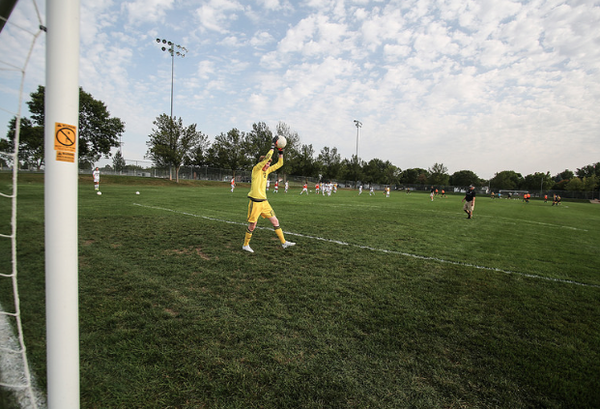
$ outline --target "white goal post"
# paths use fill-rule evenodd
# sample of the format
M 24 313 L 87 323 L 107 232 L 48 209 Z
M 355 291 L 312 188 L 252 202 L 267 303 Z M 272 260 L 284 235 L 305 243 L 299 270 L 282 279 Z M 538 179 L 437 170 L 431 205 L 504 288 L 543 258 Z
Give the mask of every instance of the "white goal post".
M 78 232 L 77 228 L 78 212 L 78 151 L 79 80 L 80 0 L 46 0 L 46 24 L 47 30 L 46 47 L 45 132 L 45 242 L 46 288 L 47 359 L 48 409 L 77 409 L 80 405 L 79 352 L 78 275 Z

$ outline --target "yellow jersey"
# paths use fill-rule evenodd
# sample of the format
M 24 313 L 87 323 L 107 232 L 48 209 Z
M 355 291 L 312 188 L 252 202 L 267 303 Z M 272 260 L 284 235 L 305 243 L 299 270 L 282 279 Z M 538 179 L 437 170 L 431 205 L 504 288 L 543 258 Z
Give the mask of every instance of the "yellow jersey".
M 253 201 L 263 201 L 267 200 L 266 193 L 266 184 L 268 177 L 268 175 L 283 166 L 283 156 L 279 156 L 279 160 L 265 171 L 263 169 L 266 164 L 272 157 L 274 149 L 271 149 L 262 161 L 255 165 L 252 171 L 251 182 L 251 189 L 248 195 L 248 198 Z

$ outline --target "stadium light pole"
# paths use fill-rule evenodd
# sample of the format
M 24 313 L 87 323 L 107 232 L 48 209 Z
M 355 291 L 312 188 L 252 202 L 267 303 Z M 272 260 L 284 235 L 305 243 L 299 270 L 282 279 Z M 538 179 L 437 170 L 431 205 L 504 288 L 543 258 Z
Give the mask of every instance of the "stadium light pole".
M 359 137 L 360 129 L 362 126 L 362 122 L 358 121 L 359 120 L 354 120 L 355 125 L 357 129 L 356 149 L 356 154 L 357 162 L 359 161 L 358 152 Z
M 173 117 L 173 100 L 174 78 L 174 62 L 175 56 L 184 58 L 188 51 L 185 47 L 168 40 L 164 39 L 157 38 L 156 43 L 163 44 L 160 50 L 169 52 L 172 58 L 172 67 L 171 83 L 170 109 L 170 114 L 171 120 Z
M 174 81 L 174 62 L 175 56 L 184 58 L 188 51 L 186 48 L 169 40 L 157 38 L 156 42 L 160 44 L 162 43 L 161 50 L 169 52 L 171 56 L 172 61 L 171 72 L 171 87 L 170 104 L 170 108 L 171 130 L 173 127 L 173 103 Z M 172 180 L 172 168 L 170 165 L 169 170 L 170 172 L 169 179 Z

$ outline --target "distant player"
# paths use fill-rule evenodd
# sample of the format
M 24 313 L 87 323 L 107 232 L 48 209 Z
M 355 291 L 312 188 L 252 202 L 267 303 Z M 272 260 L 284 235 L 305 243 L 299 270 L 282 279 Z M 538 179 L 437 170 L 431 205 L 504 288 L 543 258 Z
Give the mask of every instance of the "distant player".
M 319 183 L 316 183 L 315 188 L 317 196 L 318 194 L 319 196 L 320 187 Z
M 431 186 L 430 197 L 431 201 L 433 201 L 435 193 L 435 190 L 433 186 Z
M 284 189 L 284 193 L 287 193 L 288 192 L 289 184 L 287 180 L 286 181 L 284 187 L 285 191 Z
M 374 188 L 372 184 L 370 187 L 369 193 L 369 197 L 370 196 L 374 195 Z
M 274 192 L 272 193 L 278 193 L 279 183 L 278 179 L 277 181 L 276 179 L 274 187 Z
M 93 172 L 93 176 L 94 186 L 96 191 L 99 191 L 100 176 L 100 172 L 98 167 L 96 167 Z
M 359 193 L 357 194 L 361 195 L 362 194 L 363 186 L 361 185 L 359 185 Z
M 303 186 L 303 188 L 300 194 L 301 195 L 306 192 L 307 196 L 308 194 L 307 184 L 306 182 Z
M 390 195 L 390 188 L 388 185 L 385 189 L 385 193 L 386 197 L 388 197 L 389 199 Z
M 268 175 L 278 169 L 283 165 L 284 161 L 283 149 L 279 149 L 279 159 L 275 165 L 271 167 L 272 157 L 278 137 L 276 136 L 273 140 L 273 144 L 271 148 L 265 156 L 261 156 L 258 164 L 253 167 L 251 179 L 251 189 L 248 195 L 249 201 L 247 219 L 249 224 L 246 232 L 242 249 L 251 253 L 255 253 L 249 245 L 251 239 L 259 218 L 260 217 L 269 219 L 273 226 L 276 234 L 280 241 L 284 249 L 295 245 L 295 243 L 285 240 L 283 232 L 276 216 L 266 197 L 266 183 L 268 179 Z
M 561 196 L 556 194 L 555 193 L 553 200 L 552 206 L 556 205 L 556 206 L 560 205 L 561 201 Z
M 233 194 L 236 185 L 235 180 L 235 179 L 233 176 L 230 183 L 231 185 L 231 191 Z

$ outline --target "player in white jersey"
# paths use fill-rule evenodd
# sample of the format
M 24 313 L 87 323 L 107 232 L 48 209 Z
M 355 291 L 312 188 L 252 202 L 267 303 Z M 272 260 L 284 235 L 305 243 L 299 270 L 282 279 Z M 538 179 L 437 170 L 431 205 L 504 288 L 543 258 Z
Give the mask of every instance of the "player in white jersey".
M 96 192 L 97 191 L 99 191 L 100 176 L 100 172 L 98 167 L 96 167 L 93 172 L 93 179 Z

